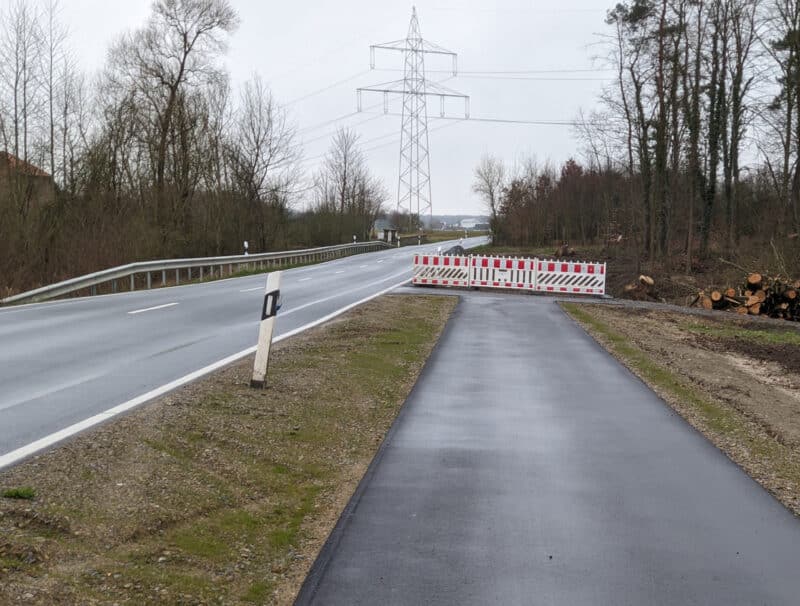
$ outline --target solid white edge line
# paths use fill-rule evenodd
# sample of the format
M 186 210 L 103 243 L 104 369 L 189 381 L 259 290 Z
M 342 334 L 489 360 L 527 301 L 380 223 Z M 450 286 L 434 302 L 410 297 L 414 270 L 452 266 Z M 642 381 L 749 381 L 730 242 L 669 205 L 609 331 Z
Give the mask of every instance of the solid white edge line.
M 349 295 L 364 289 L 375 286 L 390 280 L 394 279 L 407 272 L 403 270 L 402 272 L 396 273 L 377 281 L 346 291 L 320 299 L 303 304 L 289 309 L 282 314 L 283 316 L 300 311 L 309 307 L 316 305 L 338 298 Z
M 151 311 L 154 311 L 179 305 L 179 302 L 171 302 L 171 303 L 155 306 L 137 310 L 126 312 L 130 315 L 134 315 Z
M 47 436 L 0 456 L 0 469 L 7 467 L 63 440 L 110 419 L 212 372 L 239 360 L 255 352 L 257 346 L 253 346 L 225 358 L 139 396 Z M 274 338 L 272 342 L 278 342 L 320 325 L 356 307 L 385 294 L 409 282 L 410 278 L 341 308 L 330 314 Z

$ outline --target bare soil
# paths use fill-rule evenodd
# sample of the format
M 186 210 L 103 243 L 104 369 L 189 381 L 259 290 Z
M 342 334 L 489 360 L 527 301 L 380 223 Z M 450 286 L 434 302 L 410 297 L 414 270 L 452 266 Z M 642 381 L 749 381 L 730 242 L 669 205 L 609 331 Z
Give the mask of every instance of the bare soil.
M 789 508 L 800 516 L 800 348 L 800 332 L 780 321 L 752 322 L 726 313 L 707 317 L 684 313 L 680 308 L 671 311 L 600 305 L 566 305 L 567 309 L 598 341 L 646 382 L 670 405 Z
M 0 604 L 291 604 L 308 570 L 398 412 L 456 303 L 451 297 L 387 296 L 369 303 L 328 324 L 276 345 L 271 356 L 269 388 L 262 391 L 248 388 L 253 359 L 247 359 L 0 474 L 0 494 L 14 488 L 33 487 L 33 500 L 0 498 Z

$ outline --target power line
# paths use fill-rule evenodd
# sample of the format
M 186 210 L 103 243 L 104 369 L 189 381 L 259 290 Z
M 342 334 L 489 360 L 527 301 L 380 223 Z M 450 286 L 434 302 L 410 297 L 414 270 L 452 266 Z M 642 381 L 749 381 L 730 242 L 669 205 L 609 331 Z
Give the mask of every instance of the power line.
M 394 145 L 399 142 L 400 138 L 397 131 L 378 136 L 359 143 L 365 145 L 390 137 L 394 137 L 390 141 L 376 146 L 366 148 L 361 150 L 362 153 L 366 153 L 392 145 Z M 429 134 L 450 127 L 469 120 L 462 118 L 455 118 L 451 121 L 429 130 Z M 303 159 L 299 164 L 306 164 L 325 157 L 327 152 Z M 386 115 L 395 116 L 399 116 L 402 114 L 391 114 L 375 113 L 378 117 Z
M 459 69 L 455 77 L 462 75 L 492 75 L 496 74 L 505 75 L 548 74 L 553 73 L 594 73 L 606 71 L 615 72 L 616 70 L 608 68 L 601 68 L 597 69 L 593 68 L 555 68 L 551 69 L 513 70 L 500 70 L 496 69 L 478 70 L 463 70 Z M 374 71 L 397 72 L 401 72 L 401 69 L 393 68 L 378 68 Z M 443 73 L 452 74 L 451 70 L 426 70 L 426 73 Z
M 459 75 L 458 77 L 469 79 L 502 80 L 540 81 L 606 81 L 611 78 L 575 77 L 560 77 L 538 76 L 521 76 L 501 75 L 497 76 L 491 75 Z
M 600 8 L 574 8 L 568 7 L 550 8 L 546 8 L 538 7 L 521 7 L 508 9 L 486 8 L 448 7 L 429 7 L 428 10 L 446 12 L 454 12 L 473 13 L 480 12 L 498 14 L 504 14 L 534 12 L 540 14 L 555 13 L 553 14 L 568 13 L 606 13 L 606 9 Z
M 467 119 L 461 118 L 455 121 L 433 128 L 429 129 L 429 134 L 447 128 L 454 126 L 462 122 L 468 121 Z M 396 144 L 400 140 L 396 138 L 395 139 L 386 143 L 376 146 L 362 150 L 362 153 L 368 153 L 375 150 L 383 148 Z
M 595 73 L 608 70 L 575 70 L 571 72 L 565 71 L 539 72 L 531 70 L 532 71 L 499 71 L 495 72 L 487 71 L 483 72 L 475 71 L 459 71 L 453 78 L 477 79 L 498 80 L 519 80 L 542 81 L 608 81 L 609 77 L 553 76 L 528 76 L 524 74 L 547 73 L 579 73 L 590 72 Z M 403 70 L 393 69 L 382 70 L 387 71 L 398 72 Z M 439 70 L 438 73 L 448 73 L 443 70 Z
M 333 83 L 327 86 L 294 99 L 284 104 L 285 108 L 302 101 L 327 91 L 352 81 L 368 73 L 371 70 L 364 70 L 349 77 Z
M 372 116 L 365 119 L 349 125 L 348 128 L 354 128 L 363 124 L 376 120 L 380 118 L 382 114 L 376 112 Z M 323 135 L 318 136 L 311 139 L 304 140 L 299 142 L 304 145 L 320 140 L 331 137 L 337 133 L 335 132 L 330 132 Z
M 323 128 L 331 124 L 345 120 L 360 113 L 383 106 L 383 102 L 378 102 L 378 103 L 364 107 L 361 112 L 357 111 L 351 112 L 335 118 L 304 128 L 298 130 L 296 134 L 302 134 Z M 454 78 L 451 74 L 449 77 L 439 81 L 434 82 L 440 85 Z M 390 93 L 390 95 L 395 95 L 401 93 Z
M 390 132 L 364 141 L 357 142 L 361 145 L 367 145 L 374 142 L 384 139 L 388 137 L 395 137 L 394 141 L 389 142 L 389 144 L 393 144 L 397 142 L 398 138 L 397 135 L 399 134 L 395 131 Z M 318 159 L 323 158 L 327 155 L 327 152 L 314 156 L 307 159 L 302 160 L 301 163 L 311 162 Z M 375 115 L 376 118 L 385 115 L 381 113 Z
M 355 111 L 323 122 L 315 125 L 298 130 L 296 134 L 301 134 L 307 132 L 320 129 L 333 123 L 341 121 L 347 119 L 360 113 L 361 112 Z M 371 108 L 379 107 L 379 104 L 377 104 Z
M 471 116 L 468 118 L 464 118 L 444 116 L 431 116 L 430 120 L 454 120 L 468 122 L 482 122 L 487 123 L 510 124 L 539 125 L 572 126 L 583 124 L 573 120 L 532 120 L 510 119 L 488 118 L 483 118 Z M 394 112 L 389 112 L 381 115 L 400 116 L 401 114 Z M 364 112 L 375 114 L 379 112 Z

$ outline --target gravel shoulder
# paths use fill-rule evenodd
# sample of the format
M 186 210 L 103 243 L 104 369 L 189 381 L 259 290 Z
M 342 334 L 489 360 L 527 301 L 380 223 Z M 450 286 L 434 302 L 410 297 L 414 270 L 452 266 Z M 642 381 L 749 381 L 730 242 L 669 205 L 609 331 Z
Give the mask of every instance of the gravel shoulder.
M 457 302 L 454 297 L 384 296 L 324 326 L 275 345 L 271 359 L 269 388 L 261 392 L 248 388 L 253 359 L 247 359 L 0 474 L 0 494 L 26 498 L 0 498 L 0 604 L 265 604 L 291 604 L 310 566 L 391 425 Z
M 800 515 L 800 332 L 782 322 L 754 322 L 728 314 L 698 315 L 675 310 L 588 304 L 564 303 L 563 308 L 613 355 L 644 381 L 665 401 L 796 515 Z

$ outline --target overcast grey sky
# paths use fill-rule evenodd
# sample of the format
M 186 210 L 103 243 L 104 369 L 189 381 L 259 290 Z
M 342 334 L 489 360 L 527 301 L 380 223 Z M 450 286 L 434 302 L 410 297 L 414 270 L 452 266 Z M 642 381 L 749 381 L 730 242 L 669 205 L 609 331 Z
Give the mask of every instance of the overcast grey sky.
M 400 122 L 399 116 L 354 115 L 320 128 L 304 130 L 356 111 L 356 87 L 402 78 L 401 71 L 369 71 L 369 45 L 406 37 L 413 3 L 362 0 L 279 2 L 231 0 L 242 19 L 224 61 L 232 75 L 234 87 L 258 72 L 288 110 L 300 133 L 309 173 L 316 167 L 338 125 L 351 126 L 359 133 L 371 169 L 383 179 L 396 204 Z M 603 52 L 596 34 L 605 32 L 604 17 L 613 0 L 500 0 L 493 3 L 452 0 L 421 0 L 416 2 L 423 37 L 458 53 L 460 71 L 588 70 L 598 66 L 592 58 Z M 484 211 L 481 202 L 471 190 L 472 172 L 482 153 L 491 152 L 510 163 L 527 154 L 558 163 L 577 153 L 578 144 L 569 126 L 449 122 L 430 119 L 429 129 L 447 126 L 429 136 L 434 214 L 475 213 Z M 472 117 L 514 120 L 573 120 L 580 109 L 592 109 L 608 71 L 560 73 L 477 77 L 466 75 L 448 81 L 446 85 L 470 95 Z M 143 24 L 150 10 L 150 0 L 62 0 L 62 16 L 70 31 L 70 39 L 84 68 L 90 71 L 102 67 L 108 46 L 122 32 Z M 399 52 L 378 54 L 377 68 L 400 70 L 404 60 Z M 429 59 L 427 69 L 449 69 L 449 63 Z M 381 102 L 381 96 L 364 97 L 364 106 Z M 429 115 L 438 117 L 438 101 L 431 101 Z M 447 74 L 429 73 L 431 79 L 444 79 Z M 400 101 L 394 101 L 390 111 L 400 112 Z M 459 106 L 453 106 L 448 115 L 459 116 Z

